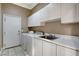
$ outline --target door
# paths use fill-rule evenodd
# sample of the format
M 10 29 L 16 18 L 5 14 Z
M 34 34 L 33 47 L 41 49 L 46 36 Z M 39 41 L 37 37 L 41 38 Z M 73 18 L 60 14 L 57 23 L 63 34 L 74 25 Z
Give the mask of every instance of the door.
M 7 48 L 15 46 L 20 45 L 20 41 L 21 27 L 21 17 L 19 16 L 6 14 L 3 14 L 3 48 Z

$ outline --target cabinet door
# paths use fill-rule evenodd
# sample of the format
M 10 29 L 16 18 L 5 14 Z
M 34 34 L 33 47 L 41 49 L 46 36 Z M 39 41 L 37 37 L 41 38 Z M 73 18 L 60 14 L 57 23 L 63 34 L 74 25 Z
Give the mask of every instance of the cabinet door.
M 79 52 L 71 49 L 60 46 L 57 46 L 57 56 L 79 56 Z
M 37 56 L 42 56 L 42 40 L 38 39 L 34 39 L 34 55 Z
M 79 3 L 75 3 L 75 12 L 74 10 L 75 14 L 74 12 L 75 18 L 75 22 L 79 23 Z
M 26 37 L 23 33 L 22 36 L 21 44 L 22 44 L 24 50 L 26 50 L 26 47 L 27 43 L 26 45 L 27 40 L 26 42 Z
M 50 12 L 49 15 L 50 15 L 49 18 L 50 16 L 49 20 L 54 20 L 59 19 L 61 15 L 60 14 L 60 9 L 61 5 L 59 4 L 55 4 L 54 7 L 52 3 L 53 8 L 52 6 L 51 11 L 48 12 Z
M 27 54 L 31 56 L 32 54 L 32 37 L 31 37 L 27 35 L 26 40 L 26 44 Z
M 32 15 L 28 18 L 28 25 L 29 27 L 34 26 L 44 26 L 44 22 L 51 20 L 55 20 L 60 18 L 61 14 L 60 16 L 60 4 L 55 4 L 57 3 L 53 4 L 50 4 L 40 10 Z
M 21 37 L 21 44 L 24 45 L 24 36 L 22 32 Z
M 60 18 L 61 14 L 60 16 L 60 4 L 55 4 L 57 3 L 53 4 L 54 3 L 50 4 L 45 7 L 39 11 L 37 12 L 41 15 L 39 17 L 42 22 L 45 22 L 51 20 L 55 20 L 59 18 Z
M 40 13 L 36 13 L 32 15 L 28 18 L 28 27 L 37 26 L 41 26 Z
M 74 12 L 75 4 L 71 3 L 63 3 L 61 6 L 61 23 L 70 23 L 74 22 Z
M 43 41 L 43 56 L 56 56 L 56 45 L 45 41 Z

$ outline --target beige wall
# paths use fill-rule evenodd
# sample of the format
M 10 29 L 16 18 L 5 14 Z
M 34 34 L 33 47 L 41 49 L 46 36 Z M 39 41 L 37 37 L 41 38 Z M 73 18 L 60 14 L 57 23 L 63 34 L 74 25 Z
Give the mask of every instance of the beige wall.
M 2 47 L 2 43 L 1 45 L 2 39 L 2 21 L 1 17 L 2 19 L 1 12 L 1 2 L 0 5 L 0 49 Z
M 45 26 L 36 27 L 32 27 L 31 30 L 38 31 L 42 31 L 50 33 L 59 34 L 72 35 L 79 36 L 79 23 L 69 24 L 61 24 L 61 21 L 55 21 L 53 22 L 47 22 L 45 25 Z
M 38 11 L 47 5 L 49 4 L 47 3 L 39 3 L 37 6 L 32 9 L 32 14 Z
M 23 8 L 13 4 L 7 3 L 3 3 L 2 6 L 2 11 L 3 13 L 7 13 L 16 15 L 20 15 L 22 19 L 21 22 L 21 26 L 23 29 L 25 33 L 28 29 L 27 26 L 27 20 L 28 22 L 27 17 L 29 16 L 30 12 L 30 10 Z

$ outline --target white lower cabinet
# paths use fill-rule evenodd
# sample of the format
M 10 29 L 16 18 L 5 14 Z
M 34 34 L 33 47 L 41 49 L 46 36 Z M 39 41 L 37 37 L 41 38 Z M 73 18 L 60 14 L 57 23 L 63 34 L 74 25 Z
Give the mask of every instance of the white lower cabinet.
M 42 40 L 38 39 L 34 39 L 34 56 L 42 56 Z
M 32 56 L 33 51 L 31 50 L 33 50 L 32 45 L 33 47 L 32 43 L 33 37 L 32 37 L 27 34 L 22 34 L 22 45 L 24 49 L 25 50 L 26 50 L 28 55 L 31 56 Z
M 79 56 L 79 52 L 71 49 L 69 48 L 64 47 L 60 46 L 57 46 L 57 56 Z
M 47 41 L 45 41 L 39 38 L 35 38 L 27 35 L 25 33 L 22 37 L 22 43 L 25 50 L 27 50 L 27 54 L 31 56 L 79 56 L 79 51 L 78 51 L 65 47 L 55 44 L 51 43 Z
M 28 55 L 32 56 L 32 43 L 33 37 L 29 36 L 28 35 L 26 39 L 27 41 L 26 45 L 27 53 Z
M 24 33 L 22 33 L 22 38 L 21 43 L 23 47 L 24 50 L 28 50 L 27 49 L 28 42 L 27 44 L 28 41 L 28 38 L 26 34 Z
M 45 41 L 43 41 L 43 56 L 56 56 L 56 45 Z

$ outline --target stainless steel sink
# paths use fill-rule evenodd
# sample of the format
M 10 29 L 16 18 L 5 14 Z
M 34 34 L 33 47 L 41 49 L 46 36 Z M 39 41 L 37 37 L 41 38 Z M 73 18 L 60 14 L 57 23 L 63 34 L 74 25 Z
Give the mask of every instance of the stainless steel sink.
M 58 37 L 51 35 L 47 36 L 40 36 L 40 38 L 43 38 L 51 40 L 57 39 Z

